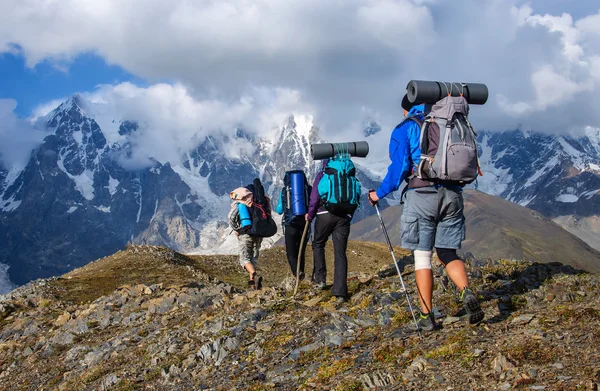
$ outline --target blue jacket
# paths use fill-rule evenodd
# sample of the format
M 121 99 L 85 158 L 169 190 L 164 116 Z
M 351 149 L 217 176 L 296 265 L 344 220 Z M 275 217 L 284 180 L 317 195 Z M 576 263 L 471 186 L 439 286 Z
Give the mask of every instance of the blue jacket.
M 387 174 L 376 193 L 380 199 L 397 190 L 405 179 L 411 174 L 413 167 L 419 163 L 421 153 L 420 148 L 420 128 L 415 121 L 403 121 L 393 130 L 389 146 L 389 155 L 391 162 L 388 168 Z M 420 120 L 424 120 L 424 103 L 413 107 L 409 112 L 407 116 L 417 116 Z

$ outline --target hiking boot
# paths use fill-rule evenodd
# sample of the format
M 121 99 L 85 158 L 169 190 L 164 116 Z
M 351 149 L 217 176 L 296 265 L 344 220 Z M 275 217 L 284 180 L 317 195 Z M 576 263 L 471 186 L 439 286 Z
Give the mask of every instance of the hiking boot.
M 425 314 L 419 310 L 419 314 L 416 316 L 417 320 L 417 325 L 420 331 L 430 332 L 436 329 L 436 324 L 434 318 L 433 313 Z M 415 326 L 412 326 L 413 329 L 416 329 Z
M 347 298 L 344 296 L 336 296 L 336 303 L 342 304 L 340 303 L 345 303 L 347 302 Z
M 326 288 L 326 283 L 324 282 L 319 282 L 314 284 L 314 289 L 319 290 L 325 290 Z
M 462 303 L 464 309 L 467 313 L 469 317 L 469 324 L 476 324 L 482 321 L 484 317 L 484 313 L 474 293 L 470 289 L 465 287 L 461 292 L 460 296 L 460 300 Z
M 303 281 L 305 278 L 305 274 L 304 272 L 300 272 L 299 275 L 299 281 Z
M 258 272 L 254 272 L 252 276 L 252 279 L 255 291 L 256 290 L 260 290 L 262 287 L 262 276 L 260 276 L 256 273 Z

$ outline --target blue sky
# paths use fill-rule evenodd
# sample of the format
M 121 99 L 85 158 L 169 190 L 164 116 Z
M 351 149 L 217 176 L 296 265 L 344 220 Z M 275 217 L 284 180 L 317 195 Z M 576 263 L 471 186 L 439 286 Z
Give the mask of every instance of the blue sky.
M 101 57 L 91 54 L 81 54 L 66 68 L 57 67 L 47 60 L 42 62 L 31 68 L 27 67 L 24 56 L 10 53 L 2 53 L 0 57 L 0 99 L 13 99 L 17 101 L 16 114 L 21 117 L 29 117 L 37 106 L 53 100 L 69 96 L 77 92 L 92 91 L 98 84 L 116 84 L 126 81 L 131 81 L 139 85 L 144 85 L 141 79 L 135 77 L 118 66 L 107 64 Z

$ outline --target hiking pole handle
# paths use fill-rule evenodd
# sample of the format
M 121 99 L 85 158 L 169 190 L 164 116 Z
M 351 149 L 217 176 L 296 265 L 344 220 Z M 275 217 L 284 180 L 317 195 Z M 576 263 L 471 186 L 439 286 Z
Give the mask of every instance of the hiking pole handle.
M 371 198 L 370 194 L 375 191 L 374 189 L 370 189 L 369 191 L 368 189 L 368 199 L 370 203 L 374 206 L 377 206 L 379 201 L 375 201 Z

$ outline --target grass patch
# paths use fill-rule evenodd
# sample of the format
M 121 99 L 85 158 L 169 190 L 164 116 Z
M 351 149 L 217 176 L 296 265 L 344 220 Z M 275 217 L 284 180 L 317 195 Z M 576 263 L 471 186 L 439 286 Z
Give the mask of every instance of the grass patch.
M 519 388 L 526 388 L 526 386 L 535 384 L 536 382 L 536 380 L 531 378 L 518 378 L 516 382 L 516 387 Z
M 517 310 L 525 308 L 527 304 L 527 299 L 524 297 L 520 295 L 514 295 L 510 297 L 510 299 L 511 307 L 515 310 Z
M 141 389 L 141 387 L 132 381 L 127 379 L 123 379 L 125 380 L 121 380 L 115 385 L 115 389 L 119 391 L 133 391 Z
M 543 345 L 539 340 L 527 340 L 515 344 L 508 349 L 505 353 L 508 358 L 519 363 L 544 364 L 548 364 L 553 362 L 557 359 L 558 355 L 557 349 L 550 345 Z
M 432 351 L 425 353 L 425 357 L 427 358 L 439 360 L 440 359 L 448 359 L 461 357 L 467 359 L 471 356 L 470 355 L 468 340 L 468 335 L 464 330 L 451 335 L 445 340 L 444 344 Z
M 154 380 L 159 378 L 161 375 L 161 370 L 157 368 L 155 368 L 147 373 L 144 377 L 144 381 L 146 382 L 150 382 Z
M 575 321 L 585 320 L 600 321 L 600 310 L 593 308 L 589 307 L 581 308 L 573 308 L 569 306 L 562 305 L 555 308 L 555 313 L 564 321 L 568 321 L 577 320 Z
M 144 284 L 149 285 L 163 283 L 165 287 L 173 285 L 185 285 L 199 280 L 184 266 L 194 266 L 194 261 L 188 257 L 166 248 L 147 246 L 130 246 L 125 250 L 91 263 L 81 268 L 76 269 L 60 278 L 49 283 L 49 287 L 59 299 L 68 303 L 78 304 L 91 302 L 100 297 L 111 293 L 121 286 L 128 285 Z
M 334 362 L 329 365 L 323 365 L 320 367 L 315 379 L 316 381 L 321 382 L 326 382 L 331 378 L 337 375 L 346 371 L 354 366 L 354 358 L 348 357 L 340 359 Z
M 268 340 L 263 343 L 261 347 L 266 355 L 271 354 L 279 348 L 281 348 L 293 339 L 293 335 L 291 334 L 284 333 Z
M 330 353 L 329 348 L 320 348 L 311 351 L 305 352 L 301 352 L 299 357 L 296 362 L 300 365 L 308 365 L 314 363 L 317 359 L 322 360 L 326 359 Z
M 388 344 L 390 345 L 385 345 L 380 348 L 375 350 L 371 352 L 371 357 L 372 355 L 374 361 L 378 362 L 391 363 L 396 361 L 403 354 L 405 350 L 404 346 L 400 345 L 394 345 Z
M 363 391 L 364 389 L 364 385 L 359 381 L 348 381 L 342 383 L 335 388 L 335 391 Z
M 98 380 L 102 377 L 108 374 L 111 371 L 107 368 L 103 367 L 98 367 L 91 370 L 85 375 L 83 377 L 83 382 L 86 384 L 90 384 Z
M 394 327 L 398 327 L 403 325 L 409 322 L 412 322 L 413 320 L 411 313 L 407 310 L 403 308 L 401 308 L 396 311 L 392 317 L 392 324 Z

